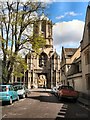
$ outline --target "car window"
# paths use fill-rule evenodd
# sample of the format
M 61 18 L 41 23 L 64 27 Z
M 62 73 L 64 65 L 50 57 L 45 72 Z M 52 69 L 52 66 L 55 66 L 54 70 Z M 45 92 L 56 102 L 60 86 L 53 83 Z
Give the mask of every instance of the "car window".
M 15 86 L 14 85 L 14 90 L 17 91 L 19 89 Z
M 69 87 L 68 89 L 73 90 L 74 90 L 74 88 L 70 86 Z
M 68 86 L 61 86 L 61 89 L 68 89 Z
M 15 91 L 23 89 L 23 87 L 21 86 L 14 86 L 14 89 Z
M 0 86 L 0 92 L 2 92 L 6 91 L 6 86 Z
M 58 89 L 66 89 L 73 90 L 75 89 L 71 86 L 62 86 Z
M 13 91 L 14 90 L 13 86 L 10 86 L 9 89 L 9 91 Z

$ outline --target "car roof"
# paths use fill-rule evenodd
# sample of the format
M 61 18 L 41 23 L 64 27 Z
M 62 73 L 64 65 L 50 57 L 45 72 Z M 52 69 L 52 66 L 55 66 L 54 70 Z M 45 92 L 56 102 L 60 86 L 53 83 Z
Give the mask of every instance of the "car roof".
M 13 86 L 11 85 L 7 84 L 9 85 L 0 85 L 1 86 Z
M 73 89 L 73 87 L 69 85 L 70 86 L 66 85 L 61 85 L 58 87 L 72 87 Z

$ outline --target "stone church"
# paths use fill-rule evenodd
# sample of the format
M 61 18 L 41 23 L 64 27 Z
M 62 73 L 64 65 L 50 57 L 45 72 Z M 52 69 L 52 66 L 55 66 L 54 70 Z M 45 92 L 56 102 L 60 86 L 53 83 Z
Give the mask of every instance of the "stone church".
M 39 55 L 34 52 L 35 51 L 31 51 L 26 55 L 25 59 L 27 63 L 27 71 L 25 73 L 25 83 L 27 83 L 28 87 L 29 88 L 33 87 L 37 88 L 41 87 L 52 88 L 52 87 L 57 85 L 60 80 L 60 57 L 57 53 L 55 49 L 54 51 L 53 45 L 52 30 L 52 28 L 53 24 L 51 20 L 50 20 L 43 14 L 35 23 L 33 27 L 33 33 L 36 34 L 40 34 L 42 33 L 46 41 L 46 45 L 42 48 L 40 48 L 40 53 Z

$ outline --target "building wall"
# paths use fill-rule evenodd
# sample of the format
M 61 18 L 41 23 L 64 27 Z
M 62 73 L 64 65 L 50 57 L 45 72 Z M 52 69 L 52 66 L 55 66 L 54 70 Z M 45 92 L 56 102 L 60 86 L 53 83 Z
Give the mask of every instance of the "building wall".
M 60 58 L 59 56 L 53 48 L 53 44 L 52 31 L 52 22 L 46 18 L 44 17 L 45 19 L 37 21 L 36 21 L 34 26 L 33 33 L 38 35 L 42 34 L 46 41 L 46 45 L 42 48 L 40 48 L 40 53 L 38 55 L 34 52 L 31 52 L 30 55 L 30 59 L 28 59 L 28 56 L 26 62 L 27 60 L 28 70 L 27 68 L 28 74 L 27 78 L 29 81 L 30 74 L 31 76 L 31 80 L 30 84 L 32 84 L 37 87 L 41 85 L 40 84 L 43 86 L 40 82 L 40 81 L 45 84 L 43 85 L 46 86 L 49 88 L 54 87 L 52 86 L 56 86 L 57 82 L 61 80 L 59 80 L 60 78 Z M 44 60 L 44 55 L 46 56 Z M 44 80 L 43 82 L 41 81 Z
M 90 32 L 89 34 L 90 30 L 90 25 L 88 28 L 88 26 L 90 22 L 90 6 L 88 6 L 87 9 L 86 14 L 85 25 L 83 34 L 83 38 L 81 42 L 81 52 L 82 66 L 82 81 L 83 91 L 81 92 L 88 94 L 89 93 L 90 95 L 90 80 L 89 82 L 90 78 L 90 76 L 88 81 L 86 76 L 89 75 L 90 75 Z M 88 88 L 89 85 L 89 90 Z
M 77 75 L 79 72 L 81 72 L 81 68 L 80 70 L 81 66 L 81 63 L 80 65 L 81 60 L 80 55 L 81 57 L 81 52 L 80 54 L 81 48 L 79 47 L 73 55 L 69 58 L 67 58 L 63 57 L 63 61 L 61 61 L 61 66 L 62 68 L 61 69 L 63 69 L 64 72 L 62 72 L 62 70 L 61 71 L 61 79 L 65 85 L 66 83 L 67 85 L 67 79 L 69 83 L 74 86 L 75 81 L 76 83 L 76 78 L 78 80 L 79 79 Z M 62 52 L 62 56 L 66 56 L 64 54 L 66 53 Z M 73 75 L 76 74 L 76 76 L 73 78 L 72 74 Z M 77 66 L 78 64 L 79 70 L 77 70 Z M 69 76 L 70 79 L 68 79 Z M 74 81 L 74 83 L 71 82 Z M 71 79 L 70 77 L 71 75 Z
M 87 49 L 90 49 L 90 46 L 85 49 L 83 51 L 81 55 L 82 61 L 82 77 L 83 91 L 84 93 L 88 93 L 90 90 L 87 89 L 87 84 L 88 84 L 86 79 L 86 75 L 89 74 L 90 74 L 90 64 L 87 64 L 86 66 L 85 60 L 86 62 L 85 55 L 85 51 L 87 51 Z
M 76 73 L 78 74 L 74 74 L 70 76 L 68 76 L 68 78 L 69 84 L 74 87 L 75 90 L 81 92 L 83 91 L 83 87 L 81 83 L 82 83 L 82 73 Z

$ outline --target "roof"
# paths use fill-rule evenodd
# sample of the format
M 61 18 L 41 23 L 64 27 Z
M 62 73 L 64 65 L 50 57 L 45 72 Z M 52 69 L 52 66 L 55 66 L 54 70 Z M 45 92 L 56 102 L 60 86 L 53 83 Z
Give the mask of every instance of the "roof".
M 78 48 L 64 48 L 64 50 L 65 58 L 69 58 L 73 56 L 72 55 L 76 52 Z

